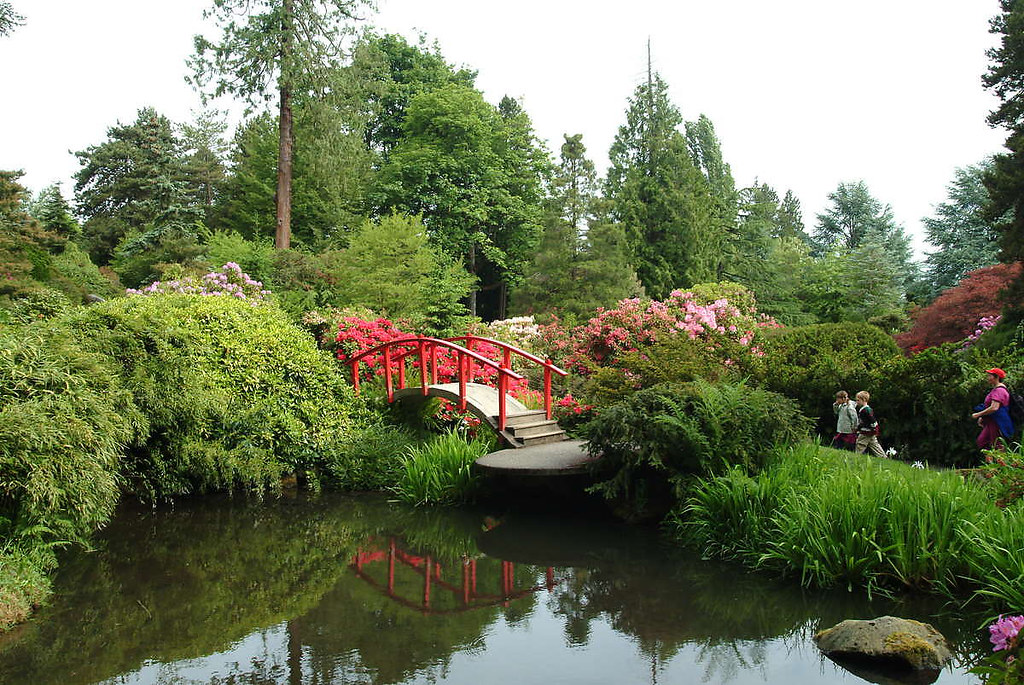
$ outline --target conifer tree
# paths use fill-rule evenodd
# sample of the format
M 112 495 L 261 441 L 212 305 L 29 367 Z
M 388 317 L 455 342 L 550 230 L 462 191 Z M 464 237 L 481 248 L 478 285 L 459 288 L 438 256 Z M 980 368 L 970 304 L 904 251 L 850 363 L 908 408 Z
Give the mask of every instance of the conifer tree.
M 206 11 L 205 16 L 214 18 L 222 33 L 219 42 L 215 43 L 200 35 L 195 37 L 195 55 L 189 62 L 193 70 L 192 83 L 201 89 L 212 83 L 212 95 L 231 94 L 241 96 L 253 107 L 270 99 L 272 93 L 277 94 L 279 140 L 277 181 L 275 247 L 286 250 L 291 244 L 292 187 L 294 136 L 293 99 L 313 96 L 327 82 L 329 70 L 338 65 L 343 36 L 350 31 L 359 11 L 369 3 L 365 0 L 214 0 L 212 8 Z
M 606 180 L 606 195 L 610 201 L 612 219 L 625 227 L 633 255 L 634 268 L 649 296 L 665 298 L 673 289 L 715 280 L 720 255 L 721 235 L 716 224 L 716 207 L 705 177 L 693 162 L 685 137 L 679 129 L 684 119 L 669 99 L 666 85 L 658 74 L 651 73 L 647 81 L 638 86 L 629 101 L 625 124 L 620 127 L 609 154 L 611 163 Z
M 947 187 L 948 200 L 935 206 L 935 216 L 922 218 L 928 242 L 937 249 L 933 252 L 929 252 L 925 260 L 926 277 L 929 289 L 929 299 L 933 299 L 945 290 L 956 285 L 971 271 L 998 262 L 998 233 L 986 216 L 985 212 L 989 197 L 983 182 L 984 175 L 991 169 L 991 161 L 982 164 L 956 169 L 954 181 Z

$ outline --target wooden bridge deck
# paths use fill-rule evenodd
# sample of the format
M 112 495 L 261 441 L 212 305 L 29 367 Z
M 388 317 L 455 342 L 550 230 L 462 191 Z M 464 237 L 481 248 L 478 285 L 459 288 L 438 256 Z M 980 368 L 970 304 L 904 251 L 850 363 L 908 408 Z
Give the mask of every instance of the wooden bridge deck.
M 505 449 L 484 456 L 476 460 L 476 467 L 485 472 L 495 474 L 538 476 L 572 475 L 584 473 L 590 463 L 597 459 L 588 454 L 583 448 L 583 440 L 566 440 L 560 442 L 556 442 L 512 449 Z

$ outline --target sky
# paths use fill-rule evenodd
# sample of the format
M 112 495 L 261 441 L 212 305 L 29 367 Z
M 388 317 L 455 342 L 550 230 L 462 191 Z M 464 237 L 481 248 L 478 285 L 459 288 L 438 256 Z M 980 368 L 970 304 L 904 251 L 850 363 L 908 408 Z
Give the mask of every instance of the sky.
M 520 100 L 555 156 L 565 134 L 582 133 L 589 155 L 602 172 L 607 166 L 609 149 L 636 87 L 646 79 L 649 41 L 652 68 L 668 83 L 669 95 L 687 121 L 705 113 L 713 123 L 738 187 L 767 182 L 781 194 L 791 189 L 801 202 L 808 231 L 829 205 L 828 196 L 841 183 L 864 181 L 875 198 L 892 207 L 895 218 L 912 234 L 919 254 L 926 249 L 921 221 L 946 199 L 956 168 L 974 164 L 1001 150 L 1007 134 L 986 124 L 986 116 L 999 102 L 980 85 L 989 63 L 984 51 L 998 43 L 987 22 L 999 12 L 999 0 L 730 0 L 634 0 L 624 3 L 599 3 L 592 0 L 522 0 L 512 3 L 478 0 L 380 0 L 366 23 L 414 39 L 421 33 L 438 44 L 447 61 L 479 71 L 477 85 L 493 104 L 506 94 Z M 27 22 L 0 42 L 6 100 L 0 108 L 0 169 L 24 169 L 22 184 L 35 192 L 57 181 L 70 199 L 78 161 L 71 152 L 104 142 L 110 125 L 133 122 L 140 107 L 152 106 L 175 122 L 189 121 L 200 108 L 199 96 L 184 82 L 194 34 L 211 30 L 201 15 L 213 0 L 10 0 Z

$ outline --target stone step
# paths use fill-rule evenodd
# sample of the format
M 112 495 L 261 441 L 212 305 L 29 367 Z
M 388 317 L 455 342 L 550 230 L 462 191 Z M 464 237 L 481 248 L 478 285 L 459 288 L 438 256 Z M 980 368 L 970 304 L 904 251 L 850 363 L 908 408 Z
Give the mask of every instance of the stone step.
M 506 416 L 506 427 L 508 428 L 533 423 L 539 420 L 546 420 L 546 412 L 543 410 L 530 410 L 522 412 L 508 413 Z M 498 416 L 494 416 L 492 419 L 494 425 L 497 425 Z
M 548 433 L 556 430 L 560 430 L 557 421 L 545 419 L 543 420 L 519 425 L 509 426 L 509 430 L 515 438 L 521 438 Z
M 569 439 L 563 430 L 560 429 L 526 437 L 516 439 L 521 441 L 523 447 L 527 447 L 537 445 L 549 443 L 560 442 Z

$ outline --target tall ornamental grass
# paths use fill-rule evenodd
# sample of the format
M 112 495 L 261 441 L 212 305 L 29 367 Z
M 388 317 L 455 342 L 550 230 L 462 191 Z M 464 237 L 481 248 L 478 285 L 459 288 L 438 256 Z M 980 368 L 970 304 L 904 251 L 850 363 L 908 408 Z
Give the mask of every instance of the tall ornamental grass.
M 966 482 L 955 472 L 937 472 L 861 455 L 842 453 L 805 444 L 779 451 L 760 473 L 752 476 L 738 468 L 695 484 L 686 503 L 667 517 L 668 530 L 709 556 L 738 559 L 753 567 L 799 575 L 804 585 L 880 588 L 910 587 L 951 595 L 970 590 L 1001 607 L 1024 610 L 1024 508 L 998 509 L 980 483 Z
M 404 470 L 394 491 L 400 500 L 417 505 L 439 504 L 444 505 L 461 503 L 471 499 L 478 484 L 478 478 L 472 471 L 473 462 L 478 458 L 487 454 L 494 449 L 494 439 L 488 435 L 478 435 L 469 439 L 463 432 L 454 429 L 441 434 L 422 446 L 409 448 L 402 462 Z

